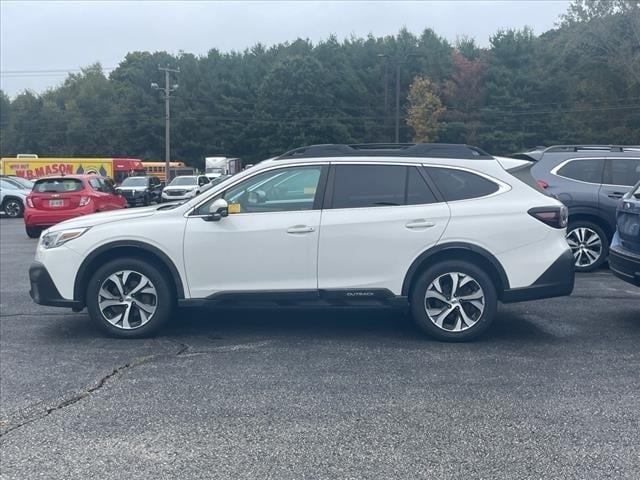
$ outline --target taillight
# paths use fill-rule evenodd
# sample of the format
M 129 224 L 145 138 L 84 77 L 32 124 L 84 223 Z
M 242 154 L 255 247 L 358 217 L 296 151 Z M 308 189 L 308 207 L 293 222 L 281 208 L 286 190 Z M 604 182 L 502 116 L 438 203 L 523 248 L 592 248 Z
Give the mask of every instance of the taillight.
M 31 197 L 27 197 L 26 201 L 28 206 L 28 207 L 33 208 L 35 208 L 32 200 Z
M 539 188 L 544 190 L 548 188 L 549 186 L 550 185 L 546 182 L 542 180 L 539 180 L 538 179 L 537 184 Z
M 535 218 L 548 225 L 554 228 L 561 229 L 566 228 L 568 219 L 568 210 L 566 206 L 560 206 L 556 207 L 538 207 L 528 210 L 528 213 Z
M 80 197 L 79 206 L 85 206 L 89 204 L 91 200 L 91 197 L 85 196 Z

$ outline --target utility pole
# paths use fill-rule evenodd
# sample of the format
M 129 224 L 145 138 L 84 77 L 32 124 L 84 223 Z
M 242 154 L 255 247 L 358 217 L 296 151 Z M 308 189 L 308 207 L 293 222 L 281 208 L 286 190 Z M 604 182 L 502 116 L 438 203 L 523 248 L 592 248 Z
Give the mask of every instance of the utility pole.
M 421 54 L 409 53 L 392 59 L 395 63 L 396 72 L 395 101 L 395 142 L 399 144 L 400 114 L 400 91 L 401 69 L 402 65 L 406 64 L 410 58 L 423 56 Z M 385 112 L 389 111 L 388 110 L 387 81 L 388 71 L 389 55 L 385 54 L 378 54 L 377 56 L 385 59 Z
M 168 66 L 164 67 L 158 67 L 159 71 L 164 71 L 165 75 L 165 87 L 163 88 L 156 83 L 152 83 L 151 86 L 154 89 L 163 91 L 165 103 L 165 182 L 168 183 L 171 181 L 170 158 L 170 101 L 171 93 L 176 91 L 178 87 L 178 84 L 170 85 L 170 73 L 179 73 L 180 69 L 173 69 Z
M 399 143 L 399 135 L 400 113 L 400 76 L 401 62 L 398 60 L 396 60 L 396 101 L 395 110 L 396 108 L 395 115 L 395 143 Z

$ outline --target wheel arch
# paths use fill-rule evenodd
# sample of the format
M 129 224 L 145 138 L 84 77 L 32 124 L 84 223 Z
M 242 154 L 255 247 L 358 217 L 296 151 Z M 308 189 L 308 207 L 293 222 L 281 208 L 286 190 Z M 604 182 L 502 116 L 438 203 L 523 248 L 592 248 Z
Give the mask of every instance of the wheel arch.
M 10 200 L 15 200 L 19 201 L 22 205 L 24 208 L 25 203 L 24 199 L 20 197 L 15 195 L 8 194 L 6 195 L 5 195 L 0 206 L 0 207 L 4 208 L 5 204 Z
M 580 209 L 578 210 L 570 210 L 569 214 L 568 223 L 580 221 L 587 221 L 595 224 L 602 228 L 608 238 L 610 242 L 615 232 L 615 225 L 610 223 L 605 217 L 596 210 L 586 209 Z
M 177 299 L 184 299 L 184 286 L 178 270 L 174 263 L 166 254 L 156 247 L 143 242 L 135 241 L 116 241 L 100 246 L 89 254 L 83 261 L 78 270 L 74 284 L 74 300 L 85 304 L 85 288 L 89 280 L 90 276 L 99 266 L 105 262 L 119 257 L 128 256 L 144 259 L 153 263 L 164 270 L 168 275 L 170 281 L 170 285 L 174 292 Z
M 402 296 L 409 296 L 414 282 L 424 270 L 437 262 L 448 260 L 464 260 L 473 263 L 486 271 L 494 282 L 499 299 L 501 299 L 504 291 L 510 289 L 508 278 L 504 269 L 498 260 L 489 252 L 485 249 L 476 245 L 460 242 L 454 242 L 432 247 L 421 254 L 415 259 L 409 268 L 405 276 L 402 287 Z

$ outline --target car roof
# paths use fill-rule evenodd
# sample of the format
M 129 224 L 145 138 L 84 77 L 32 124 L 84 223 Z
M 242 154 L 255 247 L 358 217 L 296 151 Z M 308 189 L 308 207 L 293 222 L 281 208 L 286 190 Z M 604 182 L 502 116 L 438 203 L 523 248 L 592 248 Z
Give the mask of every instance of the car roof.
M 70 179 L 85 180 L 95 178 L 107 178 L 97 174 L 72 174 L 64 175 L 51 175 L 38 178 L 34 180 L 35 182 L 44 180 L 61 179 Z

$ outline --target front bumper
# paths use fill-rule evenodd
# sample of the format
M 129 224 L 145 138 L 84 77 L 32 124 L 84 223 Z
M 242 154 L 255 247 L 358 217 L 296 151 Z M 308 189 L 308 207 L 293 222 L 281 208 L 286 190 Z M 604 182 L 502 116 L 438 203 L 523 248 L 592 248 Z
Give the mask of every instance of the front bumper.
M 45 266 L 41 263 L 36 261 L 31 264 L 29 270 L 29 276 L 31 288 L 29 293 L 34 302 L 38 304 L 47 306 L 66 307 L 79 310 L 85 307 L 81 303 L 73 300 L 64 299 L 59 292 Z
M 572 293 L 574 285 L 574 258 L 572 252 L 568 249 L 531 285 L 527 287 L 508 289 L 502 292 L 500 299 L 503 303 L 511 303 L 563 296 L 569 295 Z
M 636 286 L 640 286 L 640 256 L 625 249 L 622 246 L 614 244 L 611 245 L 609 253 L 609 268 L 616 276 Z

